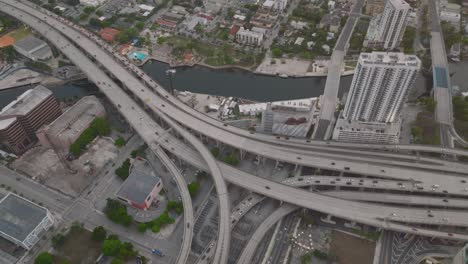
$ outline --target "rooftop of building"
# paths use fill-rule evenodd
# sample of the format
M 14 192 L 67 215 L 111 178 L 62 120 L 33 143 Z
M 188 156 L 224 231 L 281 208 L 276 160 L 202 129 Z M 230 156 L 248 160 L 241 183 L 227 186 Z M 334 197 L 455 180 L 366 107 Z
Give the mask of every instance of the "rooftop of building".
M 12 193 L 10 193 L 0 200 L 0 233 L 20 241 L 24 241 L 27 237 L 43 220 L 47 216 L 48 210 L 26 199 Z
M 414 66 L 419 67 L 421 63 L 420 59 L 415 55 L 410 54 L 406 54 L 399 52 L 373 52 L 369 53 L 361 53 L 359 59 L 360 62 L 366 64 L 378 64 L 395 65 L 399 65 Z
M 35 50 L 32 54 L 37 57 L 40 58 L 50 57 L 52 54 L 52 52 L 49 46 L 46 45 L 37 50 Z
M 410 6 L 406 1 L 402 0 L 387 0 L 387 3 L 389 3 L 393 5 L 395 7 L 399 9 L 409 9 L 410 7 Z
M 335 129 L 342 130 L 354 131 L 369 132 L 386 133 L 391 134 L 395 134 L 399 132 L 401 123 L 399 118 L 396 122 L 390 123 L 366 122 L 353 120 L 349 120 L 341 118 L 339 118 L 336 123 Z
M 316 98 L 309 98 L 293 100 L 279 101 L 273 102 L 270 104 L 274 107 L 279 107 L 295 109 L 305 111 L 310 111 L 315 103 L 316 103 L 318 98 L 314 97 Z M 241 113 L 245 113 L 263 111 L 267 109 L 268 103 L 255 103 L 253 104 L 247 104 L 239 105 L 239 109 Z
M 29 52 L 30 51 L 32 51 L 37 48 L 42 46 L 47 45 L 44 41 L 37 38 L 32 35 L 29 35 L 19 40 L 14 43 L 14 46 L 22 49 Z
M 15 117 L 9 117 L 2 119 L 0 116 L 0 130 L 6 129 L 7 128 L 17 120 L 17 118 Z
M 331 13 L 326 13 L 322 18 L 320 22 L 320 24 L 325 25 L 329 25 L 336 26 L 341 24 L 341 18 L 337 14 Z
M 117 196 L 128 200 L 138 204 L 142 204 L 154 188 L 160 181 L 160 178 L 151 174 L 150 172 L 141 168 L 137 168 L 134 166 L 130 174 L 124 182 L 117 193 Z
M 99 31 L 99 35 L 105 40 L 111 42 L 113 41 L 118 33 L 120 33 L 120 31 L 116 29 L 107 27 L 108 28 L 104 28 Z
M 49 125 L 47 132 L 51 135 L 58 137 L 75 137 L 88 127 L 91 122 L 95 119 L 98 114 L 105 111 L 103 106 L 98 99 L 94 96 L 86 96 L 81 99 L 75 104 L 62 114 L 62 115 Z
M 25 115 L 27 114 L 41 103 L 48 97 L 52 95 L 52 91 L 41 85 L 39 85 L 34 88 L 27 90 L 16 99 L 3 108 L 0 112 L 0 116 L 4 116 L 8 115 L 10 116 Z

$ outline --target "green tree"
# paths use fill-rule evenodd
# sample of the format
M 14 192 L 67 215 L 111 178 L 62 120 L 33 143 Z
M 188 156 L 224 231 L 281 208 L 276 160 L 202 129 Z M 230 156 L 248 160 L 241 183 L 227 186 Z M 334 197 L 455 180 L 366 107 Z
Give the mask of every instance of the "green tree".
M 52 237 L 51 242 L 52 246 L 56 249 L 60 248 L 64 243 L 66 239 L 66 238 L 63 234 L 59 233 Z
M 148 227 L 146 223 L 139 223 L 138 226 L 138 230 L 139 232 L 143 233 L 147 230 L 147 226 Z
M 107 232 L 103 226 L 99 226 L 95 228 L 94 229 L 92 233 L 92 240 L 97 241 L 103 241 L 105 240 L 107 236 Z
M 125 140 L 121 137 L 120 137 L 116 139 L 114 143 L 117 147 L 121 147 L 125 145 L 126 144 Z
M 34 262 L 34 264 L 52 264 L 53 262 L 53 256 L 51 255 L 47 252 L 41 252 L 36 258 Z
M 183 203 L 180 201 L 168 201 L 167 206 L 167 210 L 172 210 L 177 214 L 182 214 L 183 212 Z
M 195 31 L 199 34 L 202 34 L 204 32 L 204 28 L 200 23 L 196 23 L 198 24 L 194 27 Z
M 114 222 L 121 224 L 125 226 L 129 226 L 133 220 L 131 216 L 127 214 L 127 207 L 120 202 L 119 201 L 108 198 L 104 212 L 109 219 Z
M 13 46 L 6 46 L 8 47 L 0 48 L 0 60 L 3 60 L 7 62 L 8 63 L 13 63 L 17 57 L 17 54 Z
M 91 128 L 95 130 L 99 136 L 106 136 L 110 134 L 110 128 L 109 124 L 105 118 L 101 117 L 96 117 L 91 124 Z
M 88 7 L 85 7 L 83 11 L 84 11 L 84 13 L 89 15 L 90 14 L 94 12 L 95 11 L 95 7 L 90 6 L 86 6 Z
M 111 264 L 124 264 L 124 261 L 118 258 L 114 258 L 113 260 L 112 258 Z
M 271 51 L 273 56 L 273 57 L 278 58 L 282 56 L 283 54 L 283 52 L 280 48 L 276 47 L 274 49 L 273 47 Z
M 193 182 L 189 184 L 188 185 L 188 190 L 190 194 L 190 195 L 192 198 L 196 196 L 198 192 L 199 188 L 199 183 L 197 182 Z
M 137 252 L 133 249 L 133 245 L 132 244 L 128 242 L 124 242 L 120 248 L 118 254 L 119 258 L 123 259 L 127 259 L 131 257 L 135 257 Z
M 212 155 L 216 158 L 218 158 L 220 154 L 220 149 L 217 147 L 213 147 L 211 150 Z
M 115 170 L 115 174 L 119 177 L 124 180 L 129 176 L 130 172 L 130 168 L 131 162 L 130 164 L 130 159 L 126 159 L 120 167 Z
M 120 240 L 104 240 L 103 244 L 102 245 L 102 253 L 107 256 L 117 256 L 119 253 L 122 246 L 122 244 Z
M 143 29 L 145 24 L 143 23 L 145 22 L 140 21 L 136 23 L 135 26 L 137 29 L 142 30 Z

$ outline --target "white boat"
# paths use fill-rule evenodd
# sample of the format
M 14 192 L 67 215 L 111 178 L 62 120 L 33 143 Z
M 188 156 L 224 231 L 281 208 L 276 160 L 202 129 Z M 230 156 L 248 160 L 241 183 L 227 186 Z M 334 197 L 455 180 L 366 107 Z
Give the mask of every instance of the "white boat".
M 280 74 L 279 77 L 284 78 L 288 78 L 289 76 L 285 74 Z

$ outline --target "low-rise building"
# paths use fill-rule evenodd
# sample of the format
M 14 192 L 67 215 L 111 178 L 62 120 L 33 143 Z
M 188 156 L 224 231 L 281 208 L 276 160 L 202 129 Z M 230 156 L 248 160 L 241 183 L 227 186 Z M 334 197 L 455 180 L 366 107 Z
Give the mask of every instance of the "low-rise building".
M 328 30 L 328 31 L 335 32 L 335 33 L 339 31 L 341 23 L 341 19 L 337 14 L 331 13 L 326 13 L 322 18 L 318 26 L 320 27 L 318 28 L 324 28 Z
M 31 147 L 37 141 L 36 132 L 42 126 L 51 122 L 61 115 L 61 110 L 59 104 L 49 89 L 40 85 L 32 89 L 26 91 L 15 100 L 3 108 L 0 112 L 0 145 L 5 150 L 17 154 L 21 154 Z
M 446 11 L 441 11 L 440 13 L 440 17 L 441 21 L 445 21 L 450 23 L 458 28 L 460 23 L 461 15 L 462 14 L 454 12 Z
M 0 236 L 9 241 L 28 250 L 32 248 L 40 239 L 43 234 L 53 225 L 54 221 L 52 215 L 47 209 L 13 193 L 9 193 L 0 200 Z
M 105 3 L 108 0 L 80 0 L 80 4 L 87 6 L 91 6 L 96 7 L 101 5 Z
M 163 29 L 170 30 L 174 30 L 180 22 L 184 19 L 184 15 L 174 13 L 170 12 L 166 12 L 166 13 L 156 20 L 156 23 L 160 25 Z
M 291 26 L 296 29 L 300 30 L 306 27 L 307 27 L 307 23 L 306 22 L 300 21 L 292 20 L 290 23 Z
M 263 33 L 253 31 L 246 29 L 242 27 L 237 31 L 236 35 L 236 39 L 238 42 L 250 45 L 260 45 L 262 42 L 264 37 Z
M 49 125 L 46 125 L 39 130 L 36 135 L 43 146 L 52 147 L 56 150 L 61 151 L 68 151 L 70 145 L 82 134 L 84 130 L 88 128 L 94 119 L 98 117 L 104 117 L 106 114 L 104 107 L 95 96 L 86 96 L 81 99 L 75 104 Z
M 333 140 L 338 141 L 355 143 L 388 144 L 396 144 L 399 142 L 400 128 L 400 122 L 388 123 L 376 123 L 347 120 L 341 118 L 337 120 L 335 128 L 333 132 Z
M 32 60 L 37 61 L 37 60 L 44 61 L 52 58 L 52 52 L 50 48 L 46 42 L 33 36 L 34 35 L 29 35 L 24 38 L 16 41 L 13 45 L 16 51 L 22 55 Z
M 99 35 L 105 40 L 109 42 L 113 42 L 115 38 L 120 32 L 119 30 L 112 28 L 106 27 L 108 28 L 104 28 L 99 31 Z
M 159 177 L 152 175 L 146 171 L 135 168 L 132 168 L 131 172 L 118 191 L 116 195 L 118 198 L 126 202 L 132 206 L 143 210 L 147 210 L 152 204 L 163 187 L 162 181 Z

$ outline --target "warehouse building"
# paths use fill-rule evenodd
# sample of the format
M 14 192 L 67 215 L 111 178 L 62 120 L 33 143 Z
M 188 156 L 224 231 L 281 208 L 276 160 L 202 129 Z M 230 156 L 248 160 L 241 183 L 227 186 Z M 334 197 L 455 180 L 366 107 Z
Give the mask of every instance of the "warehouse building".
M 28 36 L 20 40 L 16 41 L 13 45 L 16 51 L 22 55 L 34 61 L 44 61 L 52 58 L 52 52 L 50 48 L 46 42 L 37 38 L 32 35 L 28 35 Z
M 28 250 L 32 248 L 39 240 L 41 235 L 54 224 L 52 214 L 45 208 L 15 194 L 9 193 L 0 200 L 0 236 Z
M 50 90 L 40 85 L 32 89 L 26 91 L 15 100 L 3 108 L 0 112 L 0 146 L 6 151 L 17 154 L 21 154 L 34 145 L 37 140 L 36 131 L 45 124 L 47 124 L 59 117 L 61 113 L 61 110 L 58 102 L 55 98 Z
M 69 146 L 82 134 L 84 130 L 88 128 L 93 120 L 97 117 L 104 117 L 106 114 L 104 107 L 95 96 L 86 96 L 81 99 L 75 104 L 49 125 L 46 125 L 37 132 L 36 135 L 42 145 L 48 147 L 52 147 L 57 150 L 68 150 Z

